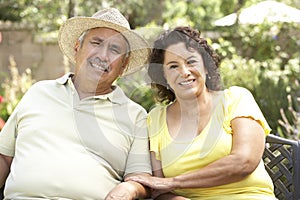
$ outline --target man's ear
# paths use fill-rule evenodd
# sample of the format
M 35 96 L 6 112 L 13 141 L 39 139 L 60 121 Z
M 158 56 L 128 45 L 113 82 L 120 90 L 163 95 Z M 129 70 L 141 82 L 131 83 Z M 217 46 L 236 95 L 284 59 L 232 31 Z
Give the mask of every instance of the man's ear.
M 75 45 L 74 49 L 76 53 L 77 53 L 80 47 L 80 43 L 78 39 L 75 44 Z
M 126 56 L 125 60 L 123 62 L 122 66 L 125 70 L 129 62 L 129 56 Z
M 77 58 L 77 54 L 79 50 L 80 46 L 80 44 L 79 40 L 77 40 L 74 47 L 74 51 L 75 51 L 74 55 L 75 61 Z
M 124 57 L 126 58 L 124 59 L 121 67 L 122 69 L 119 75 L 120 76 L 123 74 L 126 69 L 127 66 L 129 62 L 129 56 L 126 56 L 128 57 Z

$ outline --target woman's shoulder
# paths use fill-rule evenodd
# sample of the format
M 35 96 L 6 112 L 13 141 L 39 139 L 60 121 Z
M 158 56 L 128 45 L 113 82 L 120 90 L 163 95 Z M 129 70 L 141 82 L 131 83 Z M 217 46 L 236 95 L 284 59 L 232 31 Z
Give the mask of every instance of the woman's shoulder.
M 252 96 L 252 94 L 249 89 L 245 88 L 246 87 L 236 86 L 232 86 L 224 90 L 225 94 L 228 98 L 232 98 L 246 96 Z
M 167 105 L 160 104 L 156 104 L 150 109 L 149 114 L 150 115 L 156 115 L 160 113 L 165 112 L 166 110 Z
M 250 92 L 249 89 L 245 88 L 246 87 L 236 86 L 231 86 L 227 89 L 225 89 L 225 91 L 233 93 L 242 93 L 247 92 L 245 93 Z
M 148 120 L 147 120 L 149 125 L 151 125 L 151 127 L 159 127 L 165 122 L 166 118 L 166 107 L 168 106 L 162 105 L 155 105 L 150 111 L 148 114 Z

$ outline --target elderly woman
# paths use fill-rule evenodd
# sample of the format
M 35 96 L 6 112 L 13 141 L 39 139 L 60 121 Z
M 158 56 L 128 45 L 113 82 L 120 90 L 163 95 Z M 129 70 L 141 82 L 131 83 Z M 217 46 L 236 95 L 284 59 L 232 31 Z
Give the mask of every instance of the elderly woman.
M 270 134 L 270 129 L 261 111 L 250 92 L 245 88 L 234 86 L 222 90 L 219 70 L 219 58 L 204 38 L 200 37 L 200 33 L 189 27 L 178 27 L 162 34 L 155 42 L 148 69 L 148 73 L 152 81 L 152 85 L 157 91 L 157 98 L 162 104 L 149 111 L 148 122 L 150 138 L 150 149 L 154 177 L 138 176 L 127 179 L 139 182 L 153 189 L 153 198 L 165 200 L 169 199 L 218 200 L 222 199 L 239 200 L 243 199 L 254 200 L 270 200 L 276 199 L 273 193 L 273 186 L 272 181 L 265 169 L 262 159 L 266 135 Z

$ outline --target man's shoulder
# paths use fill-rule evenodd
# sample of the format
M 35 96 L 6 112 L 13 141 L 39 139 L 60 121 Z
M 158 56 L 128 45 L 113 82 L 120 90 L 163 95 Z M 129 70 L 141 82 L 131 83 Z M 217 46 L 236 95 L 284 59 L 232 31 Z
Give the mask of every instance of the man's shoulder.
M 55 86 L 57 85 L 57 81 L 55 80 L 41 80 L 39 81 L 38 81 L 32 85 L 32 88 L 37 88 L 35 89 L 42 88 L 47 88 L 51 86 Z
M 36 82 L 29 88 L 30 89 L 26 92 L 30 94 L 37 93 L 42 93 L 48 91 L 48 92 L 51 91 L 57 91 L 57 88 L 62 84 L 58 84 L 56 80 L 41 80 Z
M 117 100 L 116 99 L 121 103 L 126 103 L 126 105 L 128 105 L 131 111 L 136 110 L 144 112 L 146 115 L 147 113 L 147 112 L 145 108 L 141 105 L 133 100 L 129 97 L 127 95 L 121 87 L 117 86 L 117 88 L 115 92 L 114 98 L 116 98 L 113 100 Z
M 140 110 L 139 111 L 144 113 L 146 117 L 147 113 L 146 109 L 143 107 L 143 106 L 129 98 L 130 97 L 126 97 L 128 98 L 128 104 L 130 104 L 130 107 L 136 110 Z

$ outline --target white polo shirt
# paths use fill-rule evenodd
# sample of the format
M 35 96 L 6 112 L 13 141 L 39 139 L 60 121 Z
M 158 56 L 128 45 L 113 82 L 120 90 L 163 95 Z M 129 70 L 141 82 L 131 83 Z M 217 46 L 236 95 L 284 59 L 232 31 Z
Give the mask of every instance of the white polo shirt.
M 76 199 L 80 200 L 89 199 L 104 199 L 108 192 L 120 182 L 126 174 L 143 172 L 151 173 L 146 122 L 147 113 L 142 107 L 129 99 L 118 86 L 109 94 L 90 97 L 80 100 L 71 80 L 70 73 L 56 80 L 41 81 L 33 85 L 24 96 L 2 130 L 0 136 L 0 153 L 6 155 L 14 157 L 11 167 L 11 171 L 5 184 L 5 199 Z

